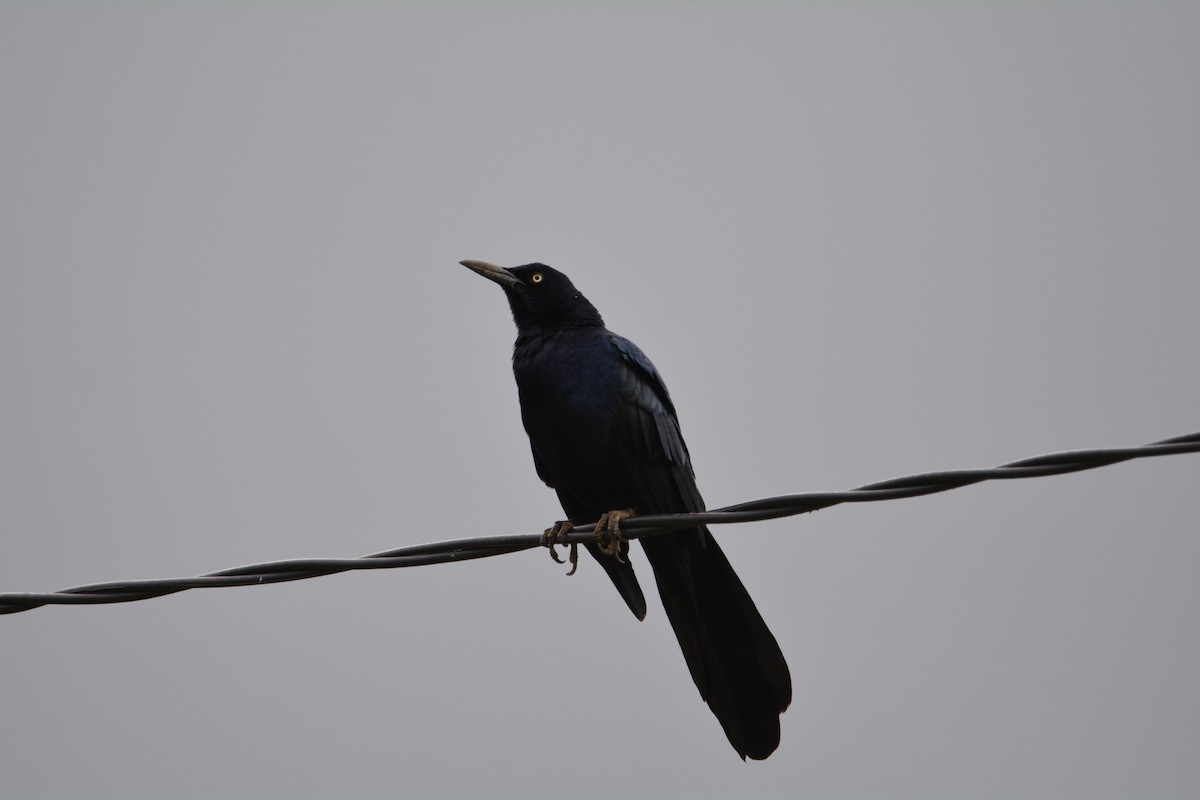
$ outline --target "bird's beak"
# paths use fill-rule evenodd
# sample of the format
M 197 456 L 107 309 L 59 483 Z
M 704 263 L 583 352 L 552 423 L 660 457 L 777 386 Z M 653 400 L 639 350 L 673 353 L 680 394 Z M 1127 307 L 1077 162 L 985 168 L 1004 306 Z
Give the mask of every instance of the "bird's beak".
M 459 263 L 486 278 L 507 288 L 520 284 L 521 280 L 507 269 L 486 262 L 475 260 L 464 260 Z

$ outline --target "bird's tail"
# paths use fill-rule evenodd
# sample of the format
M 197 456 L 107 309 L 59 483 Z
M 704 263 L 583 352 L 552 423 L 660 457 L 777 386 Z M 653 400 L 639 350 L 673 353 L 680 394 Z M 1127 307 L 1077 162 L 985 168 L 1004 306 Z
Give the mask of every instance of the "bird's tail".
M 597 544 L 589 543 L 585 546 L 594 558 L 601 564 L 632 612 L 639 621 L 644 620 L 647 612 L 646 602 L 635 573 L 628 553 L 630 544 L 626 541 L 620 541 L 620 559 L 602 553 Z
M 791 676 L 783 654 L 748 593 L 708 529 L 703 527 L 641 540 L 657 581 L 664 606 L 698 690 L 721 724 L 729 740 L 742 758 L 765 759 L 777 748 L 780 738 L 779 717 L 791 701 Z

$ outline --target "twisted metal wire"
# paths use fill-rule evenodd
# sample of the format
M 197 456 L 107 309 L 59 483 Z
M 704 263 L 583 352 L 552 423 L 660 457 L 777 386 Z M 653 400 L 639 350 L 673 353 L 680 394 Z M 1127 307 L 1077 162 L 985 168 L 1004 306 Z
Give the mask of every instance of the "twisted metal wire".
M 1091 469 L 1139 458 L 1200 452 L 1200 431 L 1137 447 L 1062 452 L 1020 460 L 989 469 L 959 470 L 918 474 L 865 485 L 846 492 L 806 493 L 765 498 L 698 513 L 644 515 L 624 519 L 620 528 L 626 539 L 644 538 L 699 524 L 725 524 L 766 520 L 801 514 L 845 503 L 878 501 L 920 496 L 963 487 L 983 481 L 1041 477 Z M 522 551 L 542 545 L 542 534 L 518 534 L 460 539 L 416 545 L 349 559 L 294 559 L 241 566 L 190 578 L 124 581 L 84 585 L 48 593 L 0 593 L 0 614 L 16 613 L 51 604 L 62 605 L 123 603 L 163 596 L 191 589 L 271 584 L 312 578 L 354 570 L 399 568 L 468 560 Z M 583 543 L 594 540 L 592 523 L 574 526 L 566 538 L 567 543 Z

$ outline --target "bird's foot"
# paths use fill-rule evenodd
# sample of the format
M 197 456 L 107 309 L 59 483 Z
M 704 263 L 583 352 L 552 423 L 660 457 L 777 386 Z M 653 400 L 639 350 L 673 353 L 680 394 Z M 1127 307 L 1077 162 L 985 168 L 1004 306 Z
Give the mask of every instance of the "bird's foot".
M 555 562 L 561 564 L 566 563 L 558 556 L 555 545 L 569 545 L 569 550 L 568 560 L 571 565 L 568 576 L 575 574 L 578 564 L 578 545 L 574 543 L 568 543 L 566 539 L 569 532 L 574 527 L 574 523 L 569 520 L 563 520 L 555 523 L 552 527 L 545 530 L 542 537 L 541 544 L 549 549 L 550 555 Z
M 626 541 L 620 530 L 620 521 L 634 515 L 633 509 L 623 509 L 606 512 L 602 514 L 595 527 L 595 534 L 598 548 L 602 554 L 616 557 L 619 563 L 625 563 L 620 556 L 622 543 Z

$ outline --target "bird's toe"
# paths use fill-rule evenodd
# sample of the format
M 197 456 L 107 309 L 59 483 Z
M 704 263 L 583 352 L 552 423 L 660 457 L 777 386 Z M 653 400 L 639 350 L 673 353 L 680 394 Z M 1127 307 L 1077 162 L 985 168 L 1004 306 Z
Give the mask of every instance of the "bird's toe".
M 620 521 L 634 515 L 633 509 L 620 509 L 607 512 L 602 514 L 595 527 L 595 535 L 600 552 L 605 555 L 616 557 L 619 562 L 624 563 L 621 557 L 622 544 L 626 541 L 620 530 Z
M 542 546 L 547 547 L 552 558 L 558 564 L 569 563 L 562 560 L 555 549 L 556 545 L 569 545 L 569 551 L 568 560 L 571 565 L 568 576 L 575 574 L 578 566 L 578 545 L 567 541 L 567 536 L 575 524 L 569 520 L 558 521 L 552 526 L 544 531 L 541 541 Z

